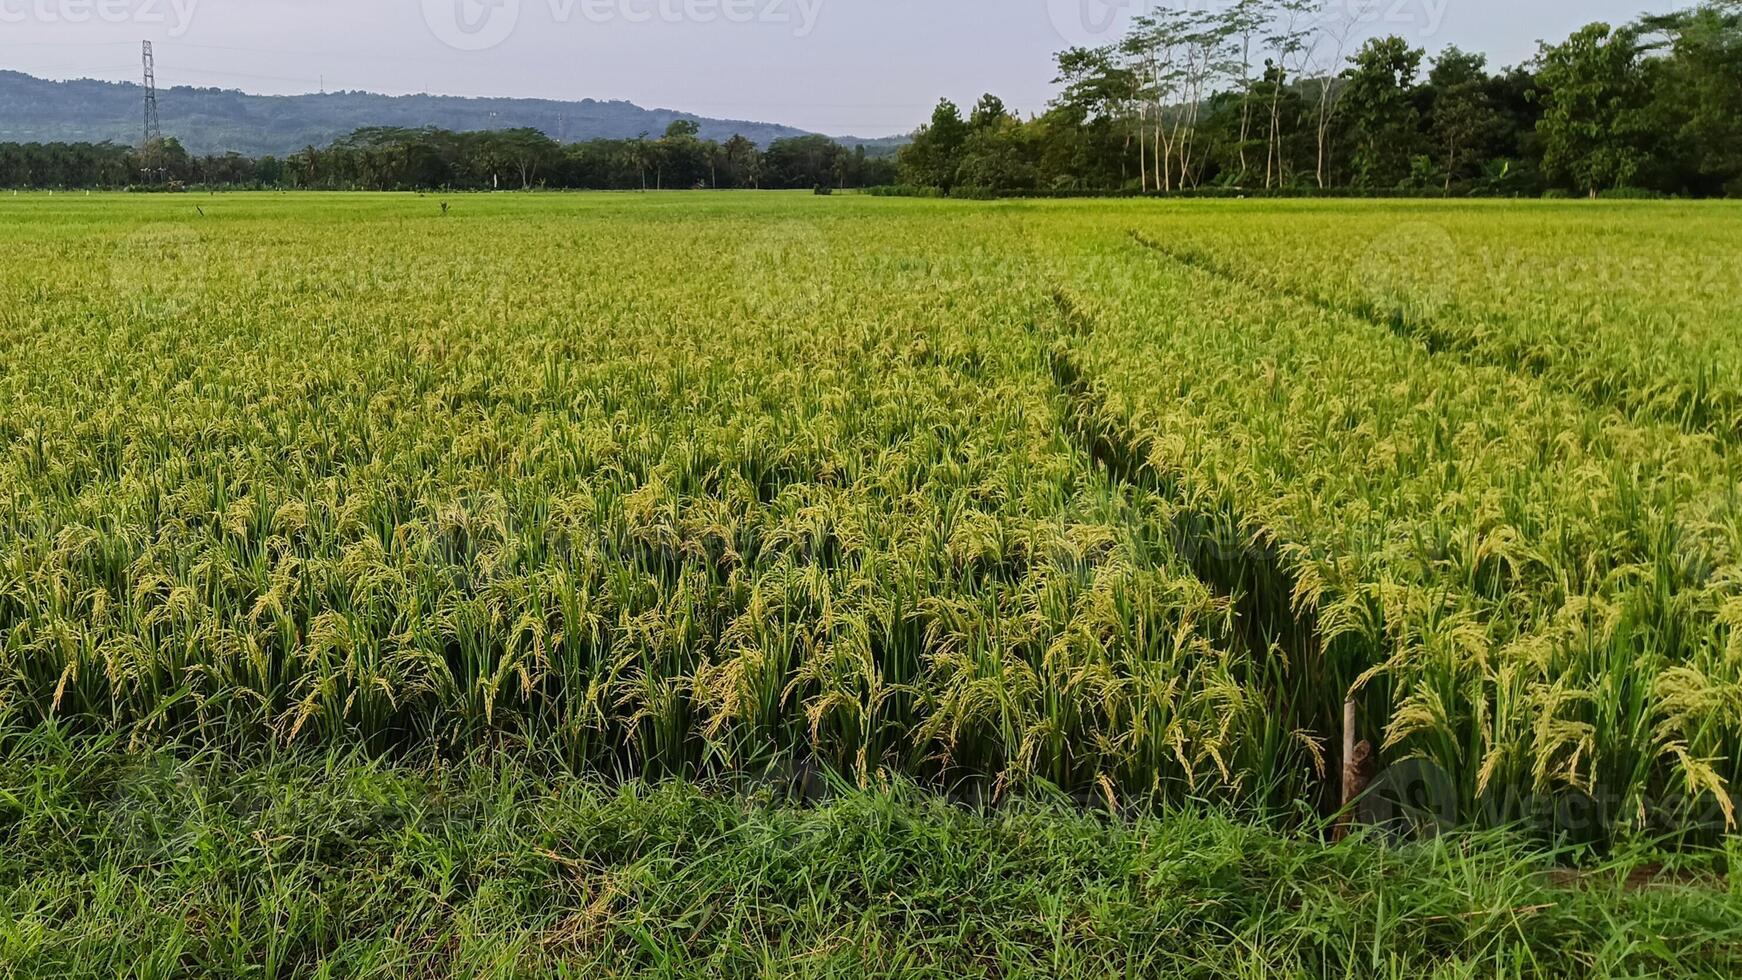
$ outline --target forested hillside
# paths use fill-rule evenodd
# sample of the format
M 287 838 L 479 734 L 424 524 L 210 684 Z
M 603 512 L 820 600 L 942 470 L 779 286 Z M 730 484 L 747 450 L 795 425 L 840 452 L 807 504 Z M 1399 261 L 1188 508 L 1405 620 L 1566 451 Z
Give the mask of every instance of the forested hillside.
M 761 122 L 712 119 L 666 109 L 648 109 L 623 101 L 468 98 L 422 95 L 396 97 L 360 92 L 282 96 L 251 95 L 232 90 L 178 87 L 162 91 L 160 101 L 163 128 L 193 155 L 235 153 L 251 156 L 286 156 L 311 146 L 322 147 L 355 130 L 366 127 L 437 128 L 460 132 L 522 128 L 537 129 L 563 144 L 595 139 L 632 139 L 644 133 L 661 134 L 675 121 L 695 121 L 702 137 L 723 142 L 738 134 L 763 147 L 776 139 L 806 135 L 802 129 Z M 114 143 L 134 145 L 140 141 L 142 90 L 138 85 L 90 80 L 58 82 L 0 70 L 0 143 Z

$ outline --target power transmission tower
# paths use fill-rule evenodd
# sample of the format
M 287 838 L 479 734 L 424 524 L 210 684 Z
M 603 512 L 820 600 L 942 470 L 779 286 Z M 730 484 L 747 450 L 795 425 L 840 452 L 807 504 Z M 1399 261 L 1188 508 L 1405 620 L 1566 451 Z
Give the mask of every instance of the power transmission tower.
M 162 136 L 157 97 L 152 43 L 148 40 L 143 42 L 143 86 L 144 90 L 143 121 L 143 140 L 140 150 L 140 162 L 143 176 L 148 183 L 161 179 L 164 175 L 162 164 Z
M 143 42 L 143 71 L 144 103 L 143 118 L 144 122 L 143 133 L 144 146 L 148 148 L 160 141 L 162 137 L 155 81 L 154 60 L 152 43 L 148 40 Z

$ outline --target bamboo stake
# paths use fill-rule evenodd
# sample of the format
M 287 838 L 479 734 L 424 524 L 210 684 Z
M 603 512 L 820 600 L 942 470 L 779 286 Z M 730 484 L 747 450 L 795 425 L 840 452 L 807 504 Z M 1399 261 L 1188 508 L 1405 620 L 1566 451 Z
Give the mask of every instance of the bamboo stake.
M 1358 721 L 1358 711 L 1355 699 L 1351 697 L 1345 700 L 1343 724 L 1342 767 L 1342 799 L 1333 838 L 1340 841 L 1348 835 L 1354 821 L 1354 805 L 1363 790 L 1359 763 L 1356 758 L 1356 732 Z

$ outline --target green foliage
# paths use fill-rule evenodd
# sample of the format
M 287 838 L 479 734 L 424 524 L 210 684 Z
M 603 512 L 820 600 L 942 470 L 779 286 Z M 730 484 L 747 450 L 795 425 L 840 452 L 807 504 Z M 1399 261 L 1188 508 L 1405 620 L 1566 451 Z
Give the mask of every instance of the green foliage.
M 0 701 L 80 728 L 206 735 L 224 745 L 329 743 L 454 750 L 500 734 L 528 738 L 578 766 L 658 773 L 728 772 L 773 757 L 816 760 L 867 781 L 885 772 L 1011 788 L 1044 782 L 1074 791 L 1290 799 L 1308 776 L 1305 742 L 1265 709 L 1269 654 L 1231 634 L 1229 608 L 1172 553 L 1168 508 L 1099 474 L 1067 435 L 1041 339 L 1012 333 L 1040 300 L 1019 256 L 977 263 L 997 235 L 981 224 L 920 212 L 867 238 L 864 224 L 730 198 L 689 219 L 628 199 L 497 199 L 460 203 L 447 215 L 418 198 L 359 199 L 371 222 L 321 220 L 344 203 L 252 198 L 225 205 L 229 219 L 189 225 L 145 200 L 131 218 L 91 230 L 116 273 L 16 327 L 36 339 L 6 378 L 5 438 L 44 442 L 0 471 L 9 499 L 0 554 Z M 20 255 L 6 288 L 84 279 L 29 219 L 5 225 Z M 66 317 L 106 324 L 101 345 L 57 327 Z M 198 275 L 157 277 L 165 255 Z M 250 295 L 245 327 L 225 312 Z M 389 247 L 412 233 L 426 248 Z
M 1410 47 L 1402 38 L 1392 36 L 1368 41 L 1352 59 L 1341 101 L 1355 147 L 1350 160 L 1356 187 L 1381 188 L 1394 187 L 1411 175 L 1411 158 L 1416 155 L 1420 126 L 1414 90 L 1424 51 Z
M 1363 838 L 1337 845 L 1212 813 L 1190 812 L 1118 820 L 1031 802 L 990 811 L 948 806 L 899 785 L 879 793 L 837 788 L 811 806 L 784 801 L 784 787 L 748 796 L 673 785 L 610 787 L 530 770 L 502 754 L 476 754 L 451 765 L 389 765 L 340 756 L 269 756 L 245 765 L 219 755 L 130 754 L 12 733 L 0 741 L 0 954 L 9 978 L 105 978 L 123 975 L 419 977 L 635 976 L 756 977 L 1459 976 L 1510 977 L 1734 975 L 1742 966 L 1735 930 L 1742 902 L 1724 883 L 1721 853 L 1659 866 L 1631 854 L 1568 872 L 1502 836 L 1456 835 L 1401 849 Z
M 1544 112 L 1536 127 L 1543 138 L 1543 170 L 1550 179 L 1569 182 L 1574 188 L 1594 196 L 1598 191 L 1628 185 L 1649 162 L 1641 142 L 1646 120 L 1648 91 L 1640 61 L 1643 53 L 1636 28 L 1611 29 L 1608 24 L 1596 23 L 1584 28 L 1562 44 L 1543 47 L 1537 78 Z
M 975 108 L 956 171 L 958 181 L 965 187 L 983 191 L 993 191 L 1034 186 L 1036 177 L 1033 161 L 1033 131 L 1007 112 L 1002 102 L 987 94 Z
M 575 101 L 423 95 L 393 96 L 357 91 L 267 97 L 225 89 L 176 86 L 159 92 L 164 131 L 181 139 L 194 155 L 288 156 L 308 145 L 324 146 L 360 128 L 438 128 L 460 133 L 532 127 L 567 142 L 631 140 L 639 133 L 662 134 L 673 120 L 695 122 L 700 139 L 723 141 L 740 132 L 761 147 L 777 139 L 806 135 L 802 130 L 770 123 L 712 119 L 661 109 L 646 109 L 629 102 L 585 99 Z M 81 79 L 57 82 L 0 69 L 0 115 L 7 137 L 24 141 L 134 144 L 139 140 L 141 89 L 137 84 Z M 872 141 L 877 150 L 891 149 L 886 142 Z
M 215 188 L 277 186 L 305 189 L 394 189 L 521 190 L 537 187 L 598 189 L 807 188 L 822 183 L 848 188 L 892 182 L 893 161 L 870 157 L 862 146 L 849 149 L 821 135 L 776 140 L 764 151 L 740 134 L 723 144 L 698 138 L 694 122 L 677 120 L 660 139 L 597 140 L 563 146 L 535 129 L 458 133 L 434 129 L 364 128 L 346 135 L 324 149 L 310 146 L 284 160 L 268 157 L 255 161 L 233 154 L 193 159 L 172 140 L 146 152 L 117 146 L 0 144 L 0 186 L 31 188 L 115 188 L 169 180 Z
M 1733 4 L 1711 4 L 1689 11 L 1644 20 L 1647 35 L 1666 37 L 1668 48 L 1653 74 L 1653 121 L 1661 151 L 1672 152 L 1688 171 L 1679 177 L 1689 189 L 1699 193 L 1721 193 L 1727 185 L 1742 180 L 1742 9 Z
M 1331 685 L 1386 683 L 1384 732 L 1373 737 L 1389 751 L 1429 758 L 1453 779 L 1472 816 L 1540 796 L 1601 799 L 1605 825 L 1681 826 L 1678 807 L 1647 816 L 1686 791 L 1727 824 L 1731 789 L 1740 776 L 1736 614 L 1742 526 L 1730 449 L 1742 433 L 1734 322 L 1738 272 L 1716 257 L 1732 223 L 1713 209 L 1666 206 L 1591 214 L 1444 206 L 1407 215 L 1381 207 L 1263 222 L 1147 216 L 1142 239 L 1167 258 L 1145 279 L 1114 262 L 1081 288 L 1104 312 L 1086 363 L 1122 440 L 1280 542 L 1297 604 L 1317 612 L 1319 632 L 1349 644 L 1327 670 L 1349 672 Z M 1570 244 L 1618 226 L 1655 229 L 1599 249 Z M 1209 344 L 1190 323 L 1217 323 L 1218 341 Z
M 1608 200 L 1661 200 L 1666 196 L 1660 192 L 1646 188 L 1626 187 L 1604 189 L 1597 194 L 1598 198 Z
M 970 132 L 970 126 L 961 117 L 958 107 L 947 99 L 940 102 L 933 113 L 930 123 L 916 132 L 909 144 L 902 148 L 899 155 L 901 180 L 906 183 L 939 188 L 945 195 L 958 183 L 962 153 Z
M 1423 52 L 1396 36 L 1372 38 L 1342 64 L 1347 34 L 1315 16 L 1315 4 L 1303 0 L 1281 4 L 1241 3 L 1219 15 L 1159 10 L 1135 20 L 1127 35 L 1101 48 L 1072 48 L 1057 55 L 1058 96 L 1042 116 L 991 127 L 1003 107 L 989 96 L 967 124 L 952 110 L 943 127 L 944 149 L 928 126 L 901 179 L 919 186 L 972 188 L 975 195 L 1167 190 L 1197 193 L 1212 187 L 1382 194 L 1395 190 L 1510 196 L 1537 194 L 1547 181 L 1589 196 L 1609 187 L 1636 186 L 1683 196 L 1719 196 L 1742 173 L 1741 18 L 1733 4 L 1714 3 L 1613 30 L 1597 24 L 1556 45 L 1546 45 L 1533 65 L 1490 75 L 1484 56 L 1447 48 L 1422 80 Z
M 1041 788 L 1148 805 L 1204 798 L 1279 812 L 1329 809 L 1343 702 L 1354 691 L 1382 765 L 1427 758 L 1446 773 L 1457 817 L 1605 840 L 1666 825 L 1694 838 L 1720 830 L 1742 763 L 1736 623 L 1742 531 L 1729 449 L 1742 434 L 1732 216 L 1725 208 L 1373 205 L 902 202 L 793 196 L 595 197 L 228 197 L 208 200 L 4 197 L 0 330 L 13 354 L 0 390 L 0 702 L 18 718 L 147 743 L 166 737 L 245 752 L 265 743 L 446 754 L 511 742 L 583 770 L 710 777 L 782 765 L 826 767 L 867 785 L 895 776 L 998 795 Z M 1564 827 L 1561 804 L 1597 798 L 1601 818 Z
M 902 140 L 838 141 L 749 124 L 723 144 L 712 138 L 726 123 L 626 107 L 645 123 L 638 136 L 591 139 L 560 146 L 527 127 L 501 132 L 458 132 L 377 124 L 400 118 L 397 107 L 321 150 L 325 133 L 283 159 L 254 161 L 237 154 L 186 156 L 147 168 L 132 151 L 114 144 L 0 144 L 0 187 L 128 187 L 145 178 L 214 187 L 283 186 L 334 189 L 499 189 L 537 186 L 618 189 L 865 187 L 896 183 L 977 197 L 1164 190 L 1198 195 L 1217 187 L 1277 195 L 1293 192 L 1525 196 L 1555 185 L 1588 196 L 1624 186 L 1692 197 L 1730 194 L 1742 181 L 1742 16 L 1733 3 L 1714 2 L 1614 29 L 1595 24 L 1559 44 L 1545 44 L 1535 63 L 1490 75 L 1483 56 L 1448 47 L 1421 78 L 1424 53 L 1397 36 L 1373 38 L 1345 60 L 1346 32 L 1316 16 L 1310 0 L 1277 4 L 1248 0 L 1219 14 L 1155 11 L 1134 21 L 1130 34 L 1100 48 L 1072 48 L 1057 55 L 1057 96 L 1042 114 L 1020 120 L 994 95 L 984 95 L 966 118 L 946 99 L 895 158 L 885 153 Z M 27 119 L 38 119 L 40 100 L 0 90 L 0 105 L 16 103 Z M 170 131 L 202 132 L 200 119 L 170 120 Z M 550 131 L 573 133 L 566 115 Z
M 1429 111 L 1429 131 L 1446 187 L 1472 179 L 1477 160 L 1508 168 L 1497 174 L 1490 172 L 1484 174 L 1486 188 L 1501 192 L 1510 174 L 1507 161 L 1493 159 L 1496 143 L 1504 134 L 1505 125 L 1492 94 L 1484 55 L 1463 52 L 1450 46 L 1438 57 L 1428 77 L 1427 90 L 1433 96 Z

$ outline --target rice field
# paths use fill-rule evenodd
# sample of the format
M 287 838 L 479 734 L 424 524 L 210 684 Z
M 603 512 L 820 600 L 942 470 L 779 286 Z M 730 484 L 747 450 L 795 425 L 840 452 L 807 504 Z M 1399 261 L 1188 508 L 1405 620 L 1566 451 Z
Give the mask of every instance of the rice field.
M 1200 800 L 1324 817 L 1338 805 L 1347 700 L 1380 780 L 1425 772 L 1441 818 L 1468 826 L 1526 825 L 1592 840 L 1679 831 L 1707 838 L 1733 828 L 1742 761 L 1742 473 L 1732 460 L 1742 428 L 1742 210 L 1717 204 L 1043 201 L 990 203 L 748 194 L 454 197 L 261 194 L 189 198 L 23 196 L 0 205 L 0 711 L 11 726 L 245 754 L 283 747 L 456 757 L 487 747 L 606 777 L 793 778 L 827 771 L 865 790 L 906 781 L 983 800 L 1061 792 L 1092 806 L 1153 808 Z

